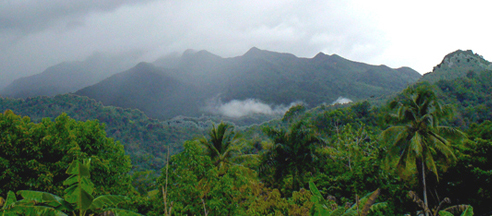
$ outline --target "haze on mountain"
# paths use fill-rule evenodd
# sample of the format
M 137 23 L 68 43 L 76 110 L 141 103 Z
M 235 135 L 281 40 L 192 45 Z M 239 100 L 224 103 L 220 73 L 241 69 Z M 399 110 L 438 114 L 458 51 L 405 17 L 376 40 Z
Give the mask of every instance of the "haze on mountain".
M 491 55 L 490 31 L 485 25 L 490 16 L 491 2 L 473 0 L 466 3 L 455 1 L 365 1 L 357 0 L 337 1 L 333 0 L 247 1 L 212 1 L 208 0 L 194 1 L 170 0 L 163 1 L 153 0 L 101 0 L 95 1 L 73 0 L 68 1 L 52 0 L 39 1 L 33 0 L 6 0 L 0 2 L 0 88 L 4 88 L 14 80 L 39 73 L 51 66 L 63 62 L 82 61 L 95 52 L 113 53 L 117 54 L 137 50 L 143 53 L 139 61 L 153 62 L 159 56 L 174 52 L 180 53 L 189 48 L 209 51 L 223 57 L 231 57 L 241 55 L 254 45 L 264 49 L 292 53 L 300 57 L 313 57 L 319 52 L 339 55 L 352 60 L 373 64 L 383 63 L 391 67 L 409 66 L 420 72 L 429 71 L 448 51 L 466 47 L 487 56 Z
M 229 58 L 223 58 L 204 50 L 200 51 L 187 50 L 182 56 L 167 57 L 156 60 L 154 64 L 142 63 L 127 71 L 112 76 L 94 85 L 78 90 L 75 94 L 89 97 L 100 101 L 105 105 L 111 105 L 129 108 L 137 108 L 154 118 L 171 118 L 178 115 L 197 116 L 219 110 L 213 102 L 227 103 L 233 101 L 254 100 L 272 106 L 288 105 L 294 102 L 302 102 L 313 107 L 322 104 L 330 104 L 341 96 L 355 101 L 372 97 L 378 97 L 399 91 L 418 80 L 421 75 L 412 69 L 407 67 L 393 69 L 383 65 L 376 66 L 348 60 L 336 55 L 328 55 L 321 53 L 312 58 L 299 58 L 291 54 L 261 50 L 254 47 L 241 56 Z
M 492 70 L 492 63 L 486 60 L 480 55 L 470 50 L 462 51 L 464 50 L 457 50 L 453 52 L 446 55 L 443 59 L 441 63 L 434 67 L 432 72 L 427 73 L 422 76 L 421 81 L 427 81 L 432 83 L 436 82 L 440 80 L 453 80 L 457 78 L 464 77 L 471 72 L 479 73 L 486 70 Z
M 193 114 L 198 112 L 198 107 L 196 104 L 198 92 L 194 86 L 180 81 L 169 75 L 175 72 L 171 70 L 157 67 L 149 63 L 143 62 L 128 70 L 114 75 L 92 86 L 87 87 L 75 92 L 76 95 L 87 96 L 101 102 L 105 105 L 109 105 L 126 108 L 137 108 L 151 117 L 171 117 L 179 115 L 186 115 Z
M 63 62 L 53 66 L 49 67 L 41 73 L 17 79 L 0 91 L 0 95 L 15 98 L 24 98 L 38 96 L 53 96 L 77 91 L 82 88 L 96 83 L 114 74 L 122 71 L 134 66 L 136 62 L 137 53 L 128 53 L 117 55 L 113 55 L 105 53 L 94 53 L 83 61 Z

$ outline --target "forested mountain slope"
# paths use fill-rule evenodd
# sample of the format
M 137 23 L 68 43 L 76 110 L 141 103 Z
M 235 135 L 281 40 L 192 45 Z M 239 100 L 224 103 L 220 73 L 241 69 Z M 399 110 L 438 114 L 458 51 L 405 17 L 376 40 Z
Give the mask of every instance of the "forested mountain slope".
M 472 123 L 481 123 L 485 121 L 492 121 L 492 69 L 479 72 L 468 72 L 466 76 L 451 80 L 441 80 L 435 83 L 437 87 L 441 92 L 442 98 L 446 103 L 454 105 L 457 112 L 457 115 L 453 123 L 457 126 L 467 129 Z
M 149 63 L 142 62 L 129 70 L 114 75 L 92 86 L 84 88 L 74 94 L 87 96 L 101 102 L 105 105 L 117 106 L 127 108 L 138 108 L 147 115 L 154 118 L 159 117 L 172 117 L 180 115 L 191 115 L 197 113 L 199 108 L 196 102 L 198 99 L 199 92 L 193 85 L 185 83 L 170 76 L 171 70 L 157 67 Z
M 457 51 L 447 54 L 443 59 L 441 63 L 434 67 L 432 72 L 427 73 L 422 77 L 420 81 L 427 81 L 432 83 L 436 82 L 440 80 L 452 80 L 457 78 L 466 76 L 467 73 L 471 71 L 478 73 L 485 70 L 492 70 L 492 64 L 486 60 L 481 56 L 471 50 L 461 51 L 463 50 L 457 50 Z
M 69 94 L 52 97 L 36 97 L 24 99 L 16 99 L 0 98 L 0 110 L 3 112 L 8 109 L 12 110 L 16 115 L 29 116 L 34 122 L 38 122 L 43 118 L 51 118 L 52 120 L 63 113 L 79 121 L 84 121 L 97 119 L 101 123 L 106 125 L 105 129 L 108 135 L 124 145 L 126 153 L 130 156 L 135 169 L 139 170 L 146 169 L 160 169 L 164 164 L 167 145 L 170 145 L 173 152 L 179 152 L 182 148 L 182 142 L 192 139 L 202 134 L 202 128 L 205 125 L 199 125 L 190 121 L 172 122 L 161 122 L 153 119 L 149 119 L 145 114 L 138 110 L 118 108 L 120 107 L 104 106 L 93 99 Z
M 165 58 L 157 60 L 154 64 L 142 63 L 128 71 L 113 76 L 93 86 L 87 87 L 75 93 L 76 94 L 90 97 L 109 105 L 131 108 L 138 108 L 151 117 L 158 118 L 171 118 L 178 115 L 197 116 L 207 112 L 206 106 L 209 101 L 218 98 L 225 102 L 233 100 L 257 99 L 267 104 L 278 105 L 286 105 L 296 102 L 301 101 L 312 107 L 325 103 L 330 104 L 341 96 L 355 100 L 384 95 L 399 91 L 420 78 L 420 74 L 409 68 L 392 69 L 383 65 L 377 66 L 350 61 L 336 55 L 327 55 L 320 53 L 313 58 L 299 58 L 291 54 L 271 52 L 252 48 L 242 56 L 231 58 L 222 58 L 206 51 L 196 52 L 189 50 L 179 57 Z

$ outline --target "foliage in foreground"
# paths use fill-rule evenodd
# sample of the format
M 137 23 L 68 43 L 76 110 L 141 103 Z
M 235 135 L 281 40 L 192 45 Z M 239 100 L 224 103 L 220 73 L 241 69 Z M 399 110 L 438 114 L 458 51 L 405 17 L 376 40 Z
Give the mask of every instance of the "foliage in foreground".
M 6 200 L 1 210 L 4 215 L 67 215 L 63 212 L 71 212 L 75 215 L 83 216 L 88 213 L 93 213 L 105 211 L 110 212 L 116 215 L 140 215 L 127 210 L 112 208 L 108 208 L 108 206 L 115 206 L 119 203 L 124 202 L 127 197 L 115 195 L 102 195 L 94 198 L 92 195 L 94 191 L 94 185 L 90 179 L 90 160 L 84 160 L 82 163 L 76 160 L 71 163 L 66 173 L 71 176 L 62 183 L 68 187 L 65 190 L 64 199 L 51 193 L 36 191 L 21 190 L 16 192 L 24 198 L 18 201 L 14 193 L 9 190 Z
M 5 195 L 8 190 L 16 191 L 21 190 L 35 190 L 58 194 L 63 194 L 63 182 L 68 176 L 64 171 L 73 160 L 91 158 L 92 162 L 91 171 L 94 174 L 92 180 L 95 184 L 97 194 L 111 193 L 116 194 L 124 194 L 131 190 L 130 178 L 127 174 L 131 168 L 131 163 L 129 157 L 125 153 L 121 144 L 107 137 L 103 127 L 96 121 L 76 121 L 63 114 L 52 121 L 46 118 L 39 123 L 32 123 L 28 117 L 21 117 L 8 110 L 0 115 L 0 163 L 0 195 Z
M 313 110 L 293 110 L 282 122 L 271 123 L 269 128 L 264 130 L 280 131 L 277 141 L 266 136 L 245 137 L 244 141 L 253 145 L 239 145 L 244 149 L 234 150 L 234 154 L 225 154 L 228 148 L 219 147 L 221 153 L 213 155 L 203 142 L 189 141 L 184 144 L 184 150 L 171 158 L 169 168 L 167 201 L 172 204 L 172 215 L 301 215 L 318 214 L 324 210 L 330 214 L 336 211 L 345 215 L 352 207 L 360 215 L 368 202 L 356 195 L 367 194 L 371 197 L 378 190 L 378 202 L 384 201 L 379 210 L 367 213 L 370 215 L 401 215 L 409 212 L 422 213 L 425 208 L 421 199 L 406 195 L 409 190 L 423 191 L 421 184 L 423 176 L 418 173 L 421 169 L 410 161 L 406 175 L 398 175 L 394 168 L 397 162 L 389 164 L 389 169 L 385 169 L 386 155 L 391 149 L 378 139 L 382 131 L 390 125 L 401 126 L 411 128 L 415 125 L 429 127 L 429 125 L 417 124 L 412 125 L 411 121 L 383 121 L 385 114 L 391 109 L 371 107 L 367 102 L 363 102 L 343 107 L 333 108 L 317 108 Z M 470 124 L 467 131 L 468 137 L 463 143 L 455 142 L 460 139 L 450 137 L 448 146 L 456 157 L 456 161 L 450 164 L 436 151 L 431 152 L 438 176 L 436 176 L 433 169 L 425 169 L 428 190 L 431 195 L 427 209 L 434 215 L 472 215 L 474 211 L 478 216 L 490 211 L 488 204 L 492 193 L 492 189 L 488 183 L 492 178 L 490 173 L 491 161 L 490 152 L 492 148 L 491 123 L 485 120 L 480 124 Z M 130 194 L 125 202 L 120 204 L 133 211 L 148 215 L 160 215 L 165 214 L 162 194 L 160 190 L 166 181 L 164 171 L 154 184 L 150 173 L 142 173 L 133 175 L 140 180 L 139 189 L 142 195 Z M 242 163 L 238 158 L 242 157 L 242 152 L 255 153 L 264 158 L 271 158 L 281 150 L 285 153 L 288 146 L 294 146 L 301 155 L 312 157 L 311 163 L 301 167 L 302 179 L 294 172 L 282 170 L 290 160 L 296 158 L 288 154 L 279 162 L 258 164 L 252 163 Z M 294 140 L 304 140 L 303 137 L 316 136 L 322 142 L 313 144 L 312 150 L 308 145 L 288 145 L 289 135 Z M 306 190 L 309 181 L 318 185 L 319 189 Z M 455 125 L 455 122 L 440 121 L 439 126 Z M 274 176 L 275 172 L 283 173 L 281 182 Z M 274 144 L 283 144 L 283 148 L 273 149 Z M 404 101 L 405 95 L 397 97 L 397 101 Z M 450 197 L 440 201 L 439 197 Z M 63 173 L 64 177 L 61 182 L 69 176 Z M 2 196 L 9 198 L 5 191 Z M 266 172 L 264 168 L 269 168 L 271 172 Z M 401 136 L 411 140 L 410 136 Z M 335 202 L 332 197 L 339 198 Z M 393 138 L 399 137 L 394 133 Z

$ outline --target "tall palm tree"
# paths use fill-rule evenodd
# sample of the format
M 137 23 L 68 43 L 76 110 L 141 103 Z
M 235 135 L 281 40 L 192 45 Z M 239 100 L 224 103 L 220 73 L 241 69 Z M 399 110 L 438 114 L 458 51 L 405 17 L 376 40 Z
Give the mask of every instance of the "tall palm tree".
M 432 172 L 438 180 L 438 173 L 436 163 L 436 159 L 443 161 L 447 165 L 456 159 L 451 146 L 451 140 L 463 137 L 463 133 L 454 128 L 440 125 L 441 120 L 451 117 L 453 111 L 447 106 L 442 106 L 434 92 L 427 86 L 424 85 L 419 87 L 407 89 L 403 94 L 402 98 L 398 98 L 390 102 L 389 106 L 392 110 L 397 109 L 396 114 L 391 115 L 395 121 L 396 125 L 388 128 L 382 132 L 382 139 L 391 143 L 388 150 L 388 156 L 391 158 L 396 156 L 398 160 L 396 166 L 401 171 L 405 170 L 414 165 L 422 178 L 421 181 L 425 206 L 424 207 L 425 214 L 429 213 L 427 196 L 426 175 L 427 170 Z
M 209 138 L 203 137 L 197 140 L 205 147 L 208 155 L 219 169 L 223 169 L 227 167 L 234 152 L 240 151 L 239 141 L 241 140 L 239 134 L 234 131 L 234 127 L 232 125 L 221 122 L 217 127 L 214 123 L 212 129 L 208 132 Z
M 315 133 L 315 132 L 313 127 L 306 122 L 301 120 L 292 124 L 288 131 L 287 130 L 268 127 L 263 130 L 273 141 L 273 147 L 263 156 L 262 167 L 273 168 L 275 180 L 282 183 L 282 179 L 289 175 L 292 175 L 292 190 L 297 190 L 303 182 L 303 177 L 306 172 L 312 171 L 315 161 L 317 157 L 315 151 L 317 146 L 325 142 Z

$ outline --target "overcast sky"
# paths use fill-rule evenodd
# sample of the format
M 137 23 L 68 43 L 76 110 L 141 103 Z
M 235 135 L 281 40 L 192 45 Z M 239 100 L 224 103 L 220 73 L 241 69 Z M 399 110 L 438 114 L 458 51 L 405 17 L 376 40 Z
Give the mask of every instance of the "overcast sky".
M 446 54 L 459 49 L 470 49 L 492 61 L 491 1 L 451 1 L 414 0 L 410 1 L 354 0 L 350 1 L 326 0 L 140 0 L 0 0 L 0 88 L 19 77 L 40 73 L 48 67 L 64 61 L 81 61 L 96 52 L 115 54 L 127 53 L 137 57 L 139 61 L 152 61 L 161 56 L 174 52 L 182 52 L 187 49 L 206 50 L 223 57 L 231 57 L 241 55 L 254 46 L 263 49 L 280 52 L 288 52 L 300 57 L 312 57 L 318 53 L 337 54 L 348 59 L 377 65 L 384 64 L 394 68 L 408 65 L 421 73 L 429 72 Z

